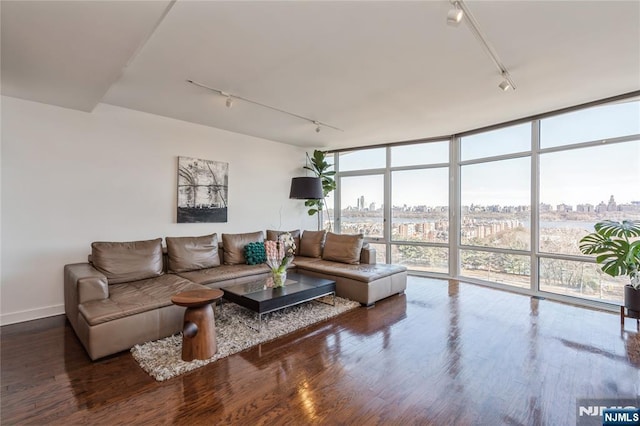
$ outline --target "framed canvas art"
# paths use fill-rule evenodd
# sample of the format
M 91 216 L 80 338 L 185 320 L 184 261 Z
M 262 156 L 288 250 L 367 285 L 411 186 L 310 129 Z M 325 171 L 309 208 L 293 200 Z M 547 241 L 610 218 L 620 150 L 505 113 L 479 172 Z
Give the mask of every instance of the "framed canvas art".
M 178 177 L 177 192 L 178 196 L 177 211 L 177 223 L 194 223 L 227 222 L 228 178 L 228 163 L 187 157 L 178 157 Z

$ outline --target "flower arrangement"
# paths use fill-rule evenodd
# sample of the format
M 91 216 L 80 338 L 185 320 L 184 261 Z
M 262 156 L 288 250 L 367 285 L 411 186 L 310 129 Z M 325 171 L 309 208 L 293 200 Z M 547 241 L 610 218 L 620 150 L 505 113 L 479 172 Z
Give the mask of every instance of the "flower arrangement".
M 273 275 L 274 287 L 278 287 L 283 286 L 286 279 L 287 266 L 293 261 L 296 245 L 293 238 L 289 232 L 284 233 L 279 235 L 278 241 L 264 241 L 267 260 L 266 263 L 271 269 Z

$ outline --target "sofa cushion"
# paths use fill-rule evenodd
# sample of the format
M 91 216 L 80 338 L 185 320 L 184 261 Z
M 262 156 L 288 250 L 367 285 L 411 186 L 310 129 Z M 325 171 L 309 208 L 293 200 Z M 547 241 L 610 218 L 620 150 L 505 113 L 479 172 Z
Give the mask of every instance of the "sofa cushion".
M 186 279 L 173 274 L 166 274 L 162 276 L 144 280 L 111 285 L 109 289 L 110 294 L 107 299 L 89 301 L 79 305 L 79 310 L 88 324 L 92 326 L 136 314 L 171 305 L 171 296 L 179 292 L 189 290 L 202 289 L 203 287 Z
M 293 239 L 296 246 L 295 255 L 299 255 L 300 247 L 300 230 L 296 230 L 292 231 L 288 231 Z M 266 230 L 266 240 L 271 241 L 277 241 L 279 236 L 287 231 L 279 231 L 271 230 Z
M 259 232 L 235 234 L 222 234 L 223 247 L 224 251 L 224 264 L 229 265 L 245 264 L 246 260 L 244 256 L 244 248 L 248 243 L 255 242 L 264 242 L 264 235 L 262 231 L 257 231 Z
M 93 242 L 91 259 L 95 268 L 106 276 L 109 284 L 114 284 L 145 279 L 159 276 L 163 274 L 163 256 L 161 238 L 152 240 L 125 242 Z
M 336 234 L 329 231 L 326 236 L 325 242 L 322 255 L 323 260 L 335 261 L 347 264 L 360 264 L 360 256 L 363 245 L 364 235 L 360 234 L 348 235 L 350 234 Z
M 266 262 L 266 252 L 264 242 L 253 242 L 246 245 L 244 249 L 244 254 L 246 261 L 247 265 L 257 265 Z
M 363 282 L 370 282 L 399 273 L 407 272 L 407 268 L 401 265 L 383 264 L 361 264 L 357 265 L 340 263 L 312 258 L 297 257 L 294 262 L 296 265 L 298 272 L 310 271 L 327 275 L 347 278 Z
M 300 246 L 299 255 L 306 257 L 314 257 L 319 258 L 322 254 L 322 249 L 325 237 L 326 232 L 325 230 L 319 231 L 311 231 L 305 230 L 302 235 L 300 242 Z
M 170 272 L 181 272 L 214 267 L 221 265 L 218 253 L 218 243 L 217 234 L 213 234 L 197 237 L 165 237 L 168 255 L 168 267 Z
M 235 279 L 254 276 L 259 280 L 261 276 L 265 276 L 270 272 L 270 268 L 265 264 L 257 265 L 225 265 L 215 268 L 205 269 L 194 271 L 179 273 L 180 276 L 187 279 L 192 282 L 204 285 L 219 283 L 225 281 L 229 281 L 226 285 L 232 285 Z

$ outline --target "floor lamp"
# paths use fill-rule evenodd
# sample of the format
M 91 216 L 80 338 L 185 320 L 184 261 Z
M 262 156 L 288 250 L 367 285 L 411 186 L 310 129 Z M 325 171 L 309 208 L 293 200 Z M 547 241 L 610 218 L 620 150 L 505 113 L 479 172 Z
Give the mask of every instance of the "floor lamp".
M 290 199 L 320 200 L 324 199 L 324 195 L 323 191 L 321 178 L 317 177 L 296 177 L 291 180 Z M 321 216 L 322 212 L 320 208 L 318 208 L 318 230 L 321 230 Z

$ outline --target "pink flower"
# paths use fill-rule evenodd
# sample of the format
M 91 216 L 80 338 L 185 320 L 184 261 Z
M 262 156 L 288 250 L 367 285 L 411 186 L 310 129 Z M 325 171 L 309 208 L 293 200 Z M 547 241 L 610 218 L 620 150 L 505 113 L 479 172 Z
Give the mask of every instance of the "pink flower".
M 266 263 L 273 271 L 285 271 L 287 266 L 293 259 L 296 246 L 291 234 L 287 232 L 280 235 L 277 241 L 264 241 L 267 260 Z

